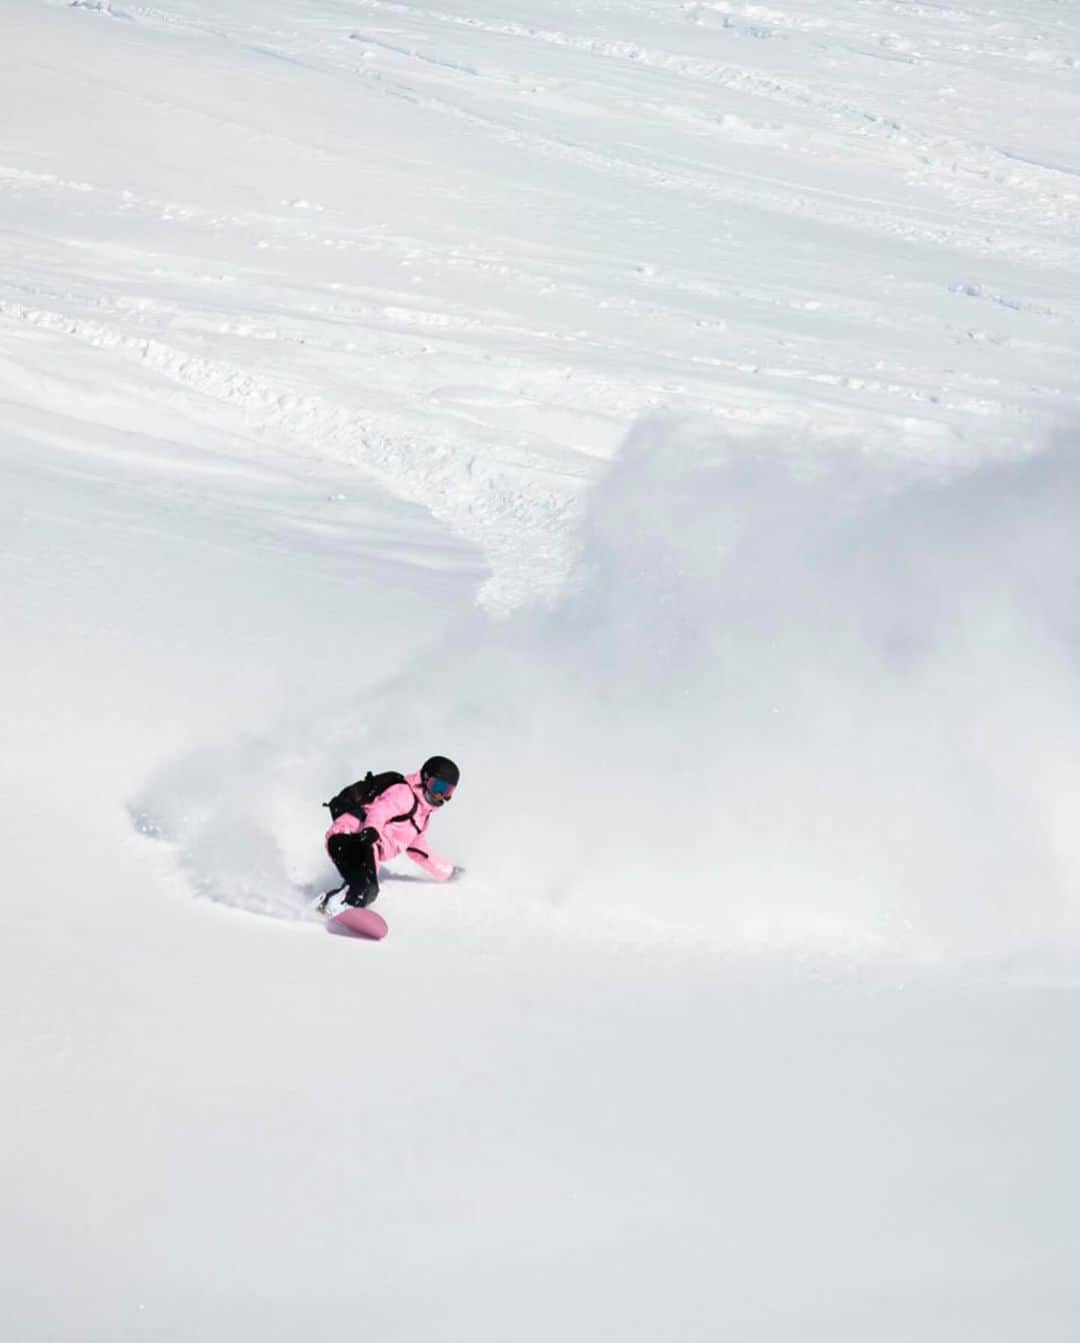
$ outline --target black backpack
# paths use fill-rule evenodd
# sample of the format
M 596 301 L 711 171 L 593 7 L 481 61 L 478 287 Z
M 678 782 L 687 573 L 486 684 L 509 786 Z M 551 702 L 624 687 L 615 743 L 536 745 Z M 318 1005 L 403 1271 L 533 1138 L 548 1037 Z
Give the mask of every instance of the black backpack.
M 329 809 L 334 820 L 347 812 L 362 821 L 366 819 L 364 808 L 392 786 L 406 782 L 405 776 L 398 772 L 390 771 L 374 774 L 369 770 L 363 779 L 349 785 L 323 805 Z M 411 810 L 391 819 L 391 823 L 412 819 L 418 807 L 418 800 L 415 796 Z

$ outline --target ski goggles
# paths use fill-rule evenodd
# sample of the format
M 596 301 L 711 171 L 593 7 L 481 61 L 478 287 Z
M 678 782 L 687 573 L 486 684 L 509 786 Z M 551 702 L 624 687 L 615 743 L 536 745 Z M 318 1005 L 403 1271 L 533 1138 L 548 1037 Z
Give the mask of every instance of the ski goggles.
M 444 801 L 450 799 L 453 795 L 455 789 L 455 785 L 445 780 L 435 778 L 427 779 L 426 787 L 431 793 Z

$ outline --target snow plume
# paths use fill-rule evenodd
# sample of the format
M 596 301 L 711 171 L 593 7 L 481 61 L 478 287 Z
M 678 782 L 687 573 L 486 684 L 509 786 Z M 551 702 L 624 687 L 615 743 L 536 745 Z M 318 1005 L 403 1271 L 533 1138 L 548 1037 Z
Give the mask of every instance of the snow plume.
M 1073 940 L 1080 929 L 1080 752 L 1077 740 L 1080 638 L 1080 463 L 1075 439 L 1035 456 L 942 474 L 857 453 L 803 456 L 774 442 L 724 440 L 714 429 L 654 419 L 637 427 L 591 500 L 574 581 L 557 610 L 524 613 L 471 639 L 459 658 L 460 742 L 467 764 L 461 805 L 474 867 L 490 868 L 506 898 L 527 889 L 587 922 L 639 923 L 725 945 L 858 955 L 875 950 L 928 959 L 1011 955 Z
M 299 758 L 282 746 L 285 739 L 302 735 L 297 727 L 286 729 L 280 729 L 272 738 L 244 737 L 223 750 L 194 752 L 158 770 L 129 809 L 134 826 L 143 834 L 173 844 L 193 891 L 198 895 L 271 917 L 296 918 L 306 914 L 317 885 L 304 886 L 317 872 L 318 777 L 312 777 L 314 762 L 309 753 Z M 315 817 L 314 825 L 306 827 L 308 855 L 302 854 L 306 815 Z M 293 843 L 302 851 L 293 857 Z
M 1079 554 L 1080 456 L 1076 439 L 1023 459 L 950 470 L 850 451 L 796 450 L 777 440 L 724 438 L 715 426 L 657 418 L 639 424 L 591 497 L 572 578 L 560 602 L 495 621 L 476 611 L 465 629 L 350 706 L 319 705 L 319 723 L 294 722 L 214 758 L 194 757 L 161 771 L 137 809 L 172 840 L 200 892 L 265 913 L 295 915 L 305 909 L 302 890 L 329 884 L 334 874 L 320 848 L 320 801 L 366 768 L 412 768 L 433 751 L 457 757 L 464 771 L 460 798 L 435 823 L 431 841 L 470 869 L 461 910 L 524 912 L 602 936 L 638 936 L 795 955 L 894 955 L 927 961 L 1071 954 L 1080 932 Z

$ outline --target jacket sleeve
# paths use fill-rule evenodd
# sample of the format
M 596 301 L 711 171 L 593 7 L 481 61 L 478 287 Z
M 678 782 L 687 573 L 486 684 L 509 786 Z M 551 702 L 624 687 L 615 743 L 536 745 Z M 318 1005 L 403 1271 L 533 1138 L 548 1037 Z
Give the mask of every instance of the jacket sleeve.
M 409 813 L 413 808 L 416 800 L 408 784 L 403 783 L 392 786 L 378 796 L 364 808 L 363 826 L 374 828 L 382 835 L 387 823 L 397 816 Z
M 417 845 L 408 847 L 406 852 L 411 860 L 439 881 L 446 881 L 452 874 L 454 870 L 454 864 L 429 849 L 425 842 L 422 838 Z

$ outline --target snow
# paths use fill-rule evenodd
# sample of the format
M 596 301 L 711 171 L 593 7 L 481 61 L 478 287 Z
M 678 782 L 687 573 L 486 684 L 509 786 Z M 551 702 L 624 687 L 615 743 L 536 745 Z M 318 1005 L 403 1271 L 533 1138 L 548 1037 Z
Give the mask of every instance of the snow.
M 175 1 L 169 6 L 0 0 L 0 675 L 4 833 L 2 1251 L 5 1334 L 18 1339 L 695 1339 L 1053 1343 L 1075 1337 L 1078 914 L 1076 546 L 1080 296 L 1080 20 L 1061 3 L 606 3 Z M 364 768 L 413 768 L 432 751 L 459 759 L 464 783 L 431 836 L 468 874 L 444 888 L 395 867 L 379 898 L 391 934 L 377 946 L 328 937 L 308 904 L 331 880 L 319 803 Z

